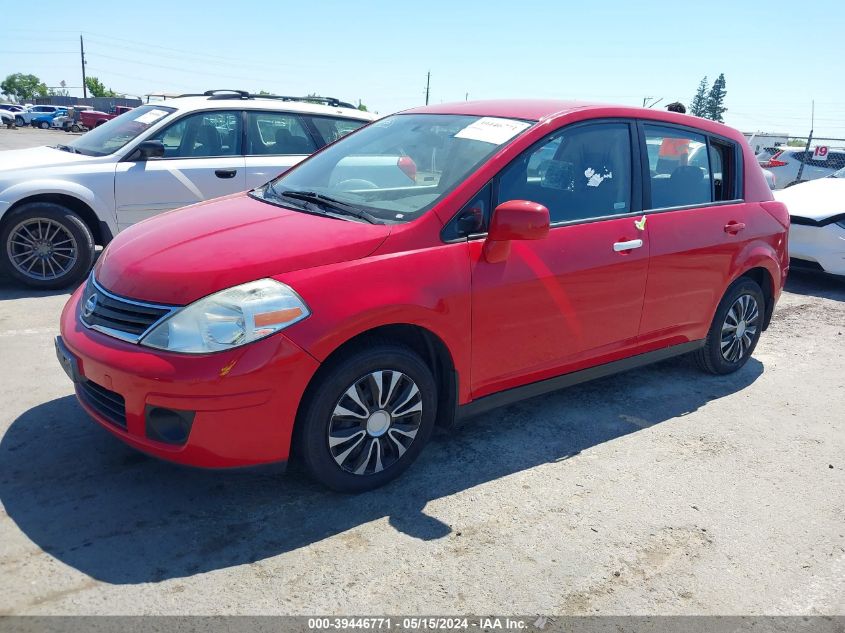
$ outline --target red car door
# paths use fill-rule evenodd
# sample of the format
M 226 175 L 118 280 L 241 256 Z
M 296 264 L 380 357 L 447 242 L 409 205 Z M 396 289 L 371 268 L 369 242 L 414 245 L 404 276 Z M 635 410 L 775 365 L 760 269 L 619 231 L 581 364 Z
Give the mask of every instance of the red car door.
M 548 207 L 552 224 L 548 237 L 535 241 L 513 241 L 508 259 L 494 264 L 484 260 L 482 240 L 470 241 L 472 269 L 472 389 L 474 398 L 620 357 L 636 343 L 648 270 L 649 242 L 647 231 L 637 229 L 640 194 L 638 164 L 635 128 L 627 122 L 577 124 L 549 136 L 506 167 L 492 183 L 494 201 L 529 200 Z
M 741 164 L 741 152 L 734 143 L 673 126 L 642 124 L 641 130 L 650 160 L 650 182 L 646 189 L 647 218 L 651 258 L 640 336 L 643 343 L 666 341 L 677 343 L 701 339 L 706 335 L 716 307 L 732 276 L 732 265 L 741 250 L 765 230 L 749 211 L 738 190 L 737 165 Z M 658 156 L 654 149 L 668 143 L 688 147 L 672 162 Z

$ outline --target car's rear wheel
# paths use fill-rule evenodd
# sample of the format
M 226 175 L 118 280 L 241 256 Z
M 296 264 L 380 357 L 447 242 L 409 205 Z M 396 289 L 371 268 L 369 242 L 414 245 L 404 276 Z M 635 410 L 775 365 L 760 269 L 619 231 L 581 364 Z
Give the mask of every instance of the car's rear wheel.
M 80 132 L 81 130 L 80 126 L 76 124 L 74 124 L 70 127 L 70 131 L 76 133 Z
M 399 475 L 414 461 L 430 437 L 436 416 L 437 388 L 431 370 L 415 352 L 400 344 L 382 343 L 359 350 L 345 357 L 315 379 L 320 381 L 309 392 L 299 421 L 297 451 L 309 472 L 320 482 L 333 489 L 345 492 L 360 492 L 381 486 Z
M 694 355 L 699 366 L 704 370 L 714 374 L 727 374 L 738 370 L 747 362 L 754 350 L 761 335 L 765 310 L 765 300 L 760 286 L 752 279 L 744 277 L 734 282 L 728 289 L 718 307 L 703 347 L 696 351 Z
M 24 127 L 26 124 L 25 120 L 21 117 L 15 117 L 15 125 L 18 127 Z
M 63 288 L 83 279 L 92 265 L 94 253 L 94 241 L 90 230 L 78 216 L 67 208 L 57 204 L 44 202 L 34 202 L 22 206 L 5 219 L 0 234 L 3 266 L 11 276 L 31 287 L 43 289 Z

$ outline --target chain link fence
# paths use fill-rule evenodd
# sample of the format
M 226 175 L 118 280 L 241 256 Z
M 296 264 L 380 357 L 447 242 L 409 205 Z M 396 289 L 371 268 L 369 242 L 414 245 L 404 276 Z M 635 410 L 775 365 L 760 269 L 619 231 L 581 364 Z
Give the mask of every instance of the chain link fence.
M 845 170 L 845 138 L 805 136 L 794 136 L 787 134 L 745 134 L 762 168 L 769 170 L 774 177 L 776 190 L 803 182 L 833 175 Z M 841 173 L 840 177 L 845 177 L 845 173 Z

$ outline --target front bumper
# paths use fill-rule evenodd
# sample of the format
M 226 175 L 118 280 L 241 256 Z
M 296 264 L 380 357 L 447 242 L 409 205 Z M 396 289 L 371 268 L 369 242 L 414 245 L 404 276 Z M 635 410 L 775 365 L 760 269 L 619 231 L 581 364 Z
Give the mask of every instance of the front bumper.
M 252 466 L 286 461 L 289 456 L 292 432 L 297 410 L 304 391 L 320 363 L 280 333 L 231 351 L 202 355 L 192 355 L 163 352 L 124 342 L 84 327 L 78 320 L 78 305 L 84 287 L 76 291 L 65 306 L 61 318 L 61 342 L 73 357 L 77 397 L 85 410 L 106 429 L 136 449 L 173 462 L 200 467 L 217 468 Z M 187 440 L 177 445 L 153 439 L 156 434 L 150 432 L 149 412 L 158 408 L 193 414 Z M 91 387 L 108 398 L 123 399 L 126 417 L 108 413 L 108 400 L 102 400 L 106 408 L 91 399 Z
M 828 274 L 845 275 L 845 229 L 833 223 L 822 226 L 813 226 L 792 223 L 790 227 L 789 240 L 789 254 L 791 258 L 817 263 Z

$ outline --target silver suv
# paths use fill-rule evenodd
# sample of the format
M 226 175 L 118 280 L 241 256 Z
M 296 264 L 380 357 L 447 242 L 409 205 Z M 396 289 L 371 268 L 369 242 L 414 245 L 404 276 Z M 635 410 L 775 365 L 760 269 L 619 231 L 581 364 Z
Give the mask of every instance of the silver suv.
M 797 147 L 780 147 L 768 158 L 760 161 L 761 167 L 772 172 L 775 176 L 777 189 L 788 187 L 797 183 L 827 177 L 845 167 L 845 148 L 828 148 L 824 161 L 814 157 L 814 150 L 807 151 L 803 148 Z M 799 181 L 799 172 L 802 161 L 804 165 Z
M 92 265 L 96 245 L 106 245 L 120 230 L 163 211 L 254 188 L 268 181 L 318 149 L 377 118 L 337 99 L 259 96 L 237 91 L 209 91 L 134 108 L 66 144 L 0 152 L 0 264 L 14 277 L 31 287 L 59 288 L 83 279 Z

